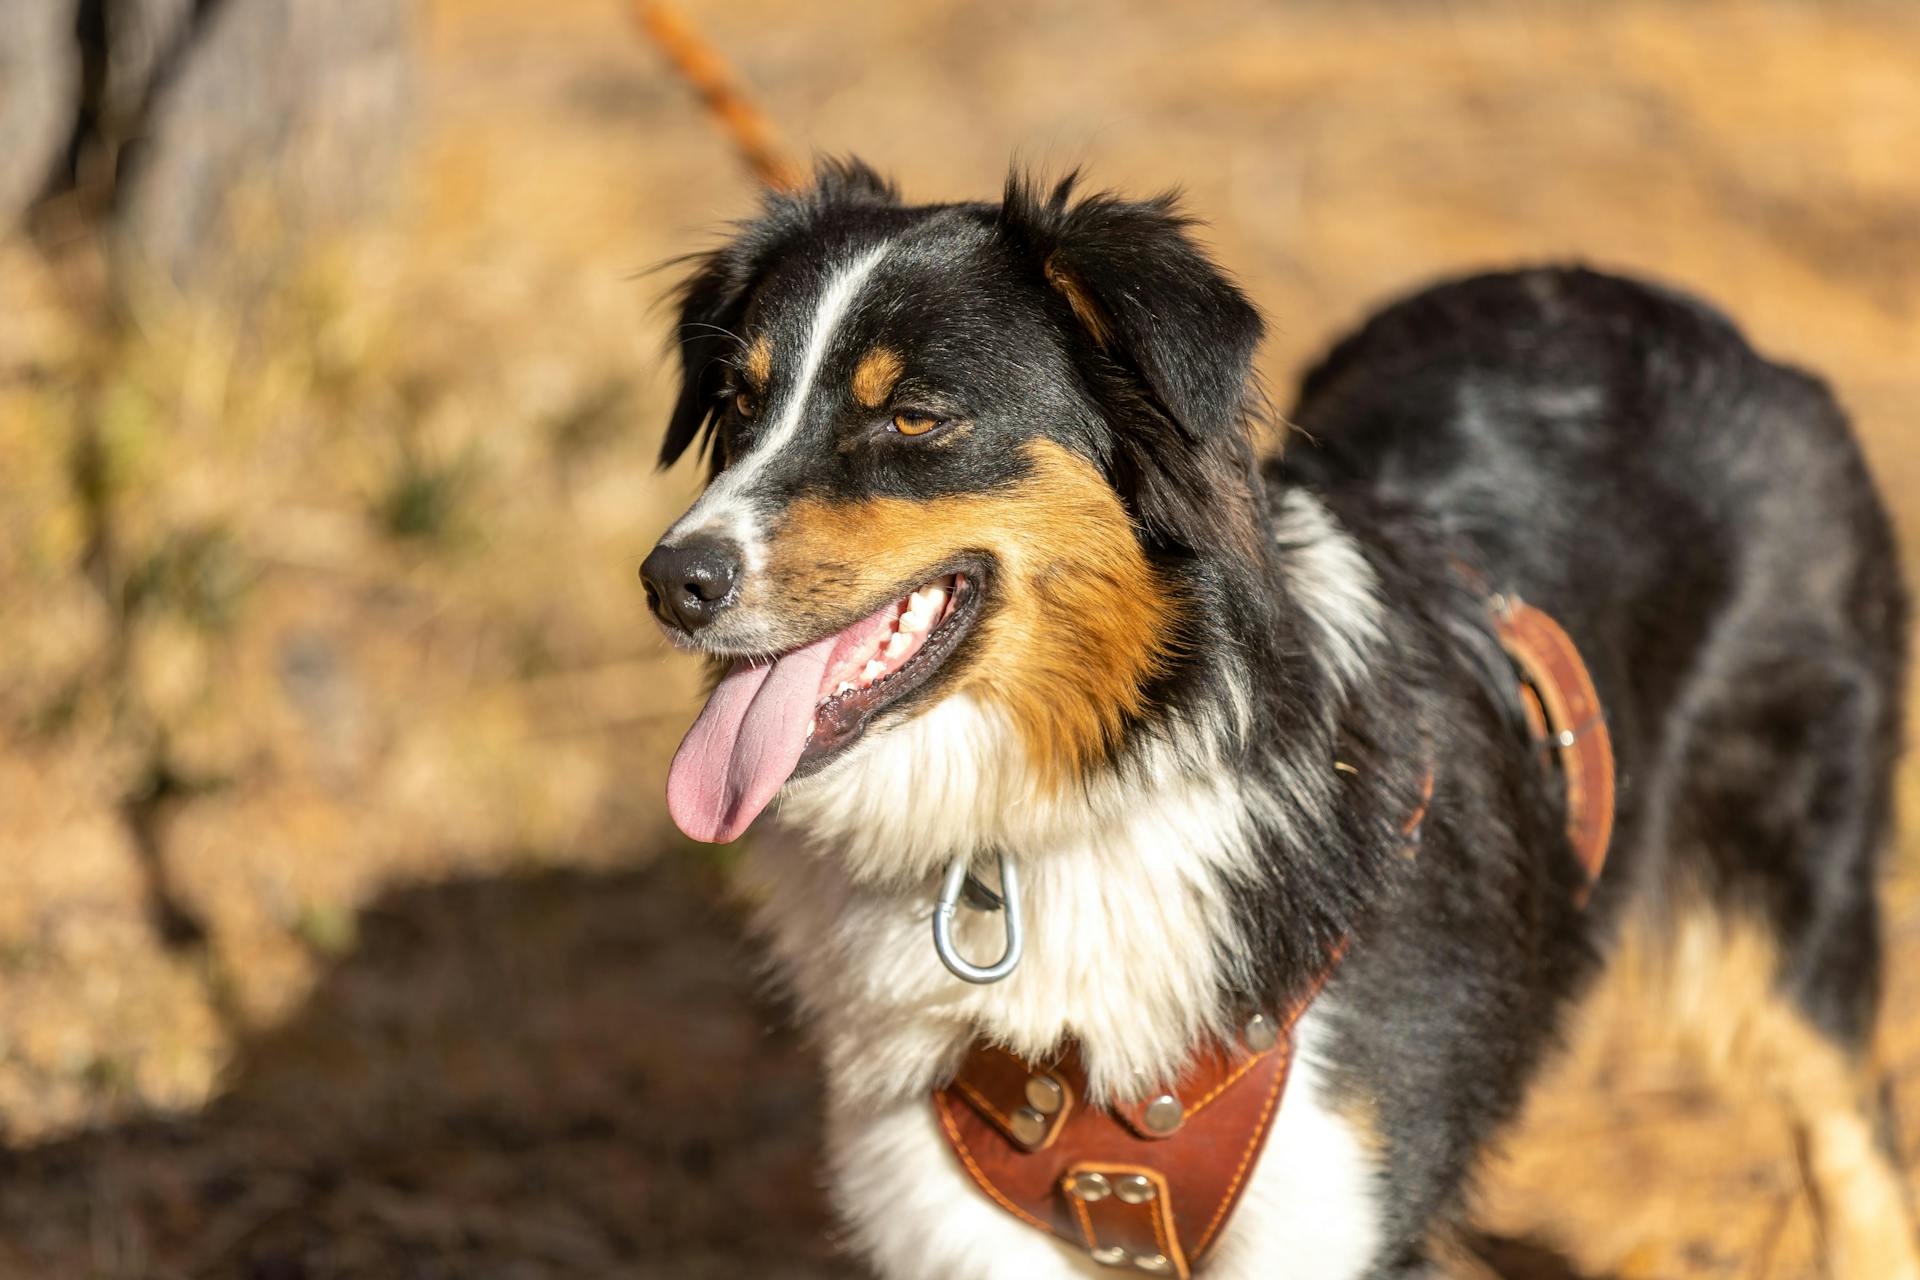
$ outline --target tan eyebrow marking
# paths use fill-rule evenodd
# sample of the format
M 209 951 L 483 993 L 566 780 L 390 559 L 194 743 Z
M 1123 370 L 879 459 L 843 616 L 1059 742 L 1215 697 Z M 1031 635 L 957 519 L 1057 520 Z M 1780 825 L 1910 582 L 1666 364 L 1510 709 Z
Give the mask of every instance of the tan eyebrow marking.
M 770 341 L 766 335 L 762 334 L 755 338 L 747 350 L 744 371 L 747 378 L 756 388 L 763 390 L 770 379 L 772 355 Z
M 904 366 L 900 355 L 889 347 L 876 346 L 864 355 L 854 372 L 851 385 L 856 401 L 869 408 L 877 408 L 885 402 L 903 373 Z

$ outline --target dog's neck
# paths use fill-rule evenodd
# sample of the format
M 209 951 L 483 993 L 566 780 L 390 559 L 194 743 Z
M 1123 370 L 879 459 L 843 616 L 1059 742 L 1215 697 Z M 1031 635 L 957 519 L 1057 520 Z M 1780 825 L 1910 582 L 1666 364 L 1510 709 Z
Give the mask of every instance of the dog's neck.
M 923 1090 L 945 1077 L 969 1041 L 983 1036 L 1035 1061 L 1077 1040 L 1097 1098 L 1137 1096 L 1174 1078 L 1201 1039 L 1226 1033 L 1273 982 L 1259 967 L 1290 940 L 1248 935 L 1276 910 L 1245 911 L 1245 895 L 1261 893 L 1278 844 L 1324 842 L 1340 784 L 1332 770 L 1333 710 L 1309 707 L 1296 741 L 1260 741 L 1282 727 L 1267 723 L 1262 679 L 1299 677 L 1223 666 L 1206 674 L 1211 702 L 1133 753 L 1125 768 L 1058 793 L 1040 790 L 994 711 L 963 695 L 952 696 L 792 790 L 748 865 L 760 900 L 759 922 L 781 971 L 821 1043 L 835 1094 L 869 1100 Z M 1359 677 L 1380 634 L 1371 573 L 1316 500 L 1300 495 L 1278 504 L 1274 537 L 1286 547 L 1284 589 L 1327 700 Z M 946 972 L 930 945 L 930 920 L 939 874 L 953 858 L 1003 848 L 1019 861 L 1026 900 L 1027 956 L 1010 978 L 992 986 L 970 987 Z M 979 961 L 999 954 L 1002 926 L 997 916 L 962 908 L 956 931 L 963 951 Z
M 930 944 L 930 920 L 937 879 L 929 874 L 911 886 L 856 880 L 841 858 L 816 851 L 785 829 L 761 838 L 750 866 L 763 894 L 760 918 L 778 961 L 821 1040 L 833 1085 L 869 1098 L 928 1088 L 950 1069 L 961 1047 L 984 1035 L 1031 1059 L 1043 1059 L 1071 1035 L 1080 1042 L 1098 1094 L 1135 1095 L 1170 1077 L 1200 1038 L 1228 1023 L 1223 994 L 1235 990 L 1234 957 L 1244 955 L 1226 885 L 1251 836 L 1245 804 L 1230 781 L 1171 780 L 1137 794 L 1126 811 L 1040 844 L 1015 847 L 1026 900 L 1027 954 L 1010 978 L 990 986 L 963 985 L 941 965 Z M 964 953 L 991 960 L 1002 944 L 998 915 L 962 908 L 956 932 Z

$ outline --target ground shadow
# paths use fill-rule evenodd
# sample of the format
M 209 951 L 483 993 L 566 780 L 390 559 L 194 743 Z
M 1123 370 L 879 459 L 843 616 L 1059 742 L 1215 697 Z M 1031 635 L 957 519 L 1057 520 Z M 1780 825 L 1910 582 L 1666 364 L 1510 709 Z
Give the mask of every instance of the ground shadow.
M 553 872 L 400 889 L 363 912 L 357 941 L 293 1018 L 247 1045 L 226 1092 L 199 1117 L 141 1122 L 0 1156 L 0 1276 L 16 1277 L 245 1277 L 249 1280 L 607 1277 L 847 1277 L 858 1270 L 835 1252 L 818 1180 L 817 1092 L 809 1060 L 783 1015 L 756 996 L 753 962 L 713 876 L 671 857 L 646 870 L 617 873 Z M 1500 1260 L 1515 1280 L 1578 1280 L 1543 1254 L 1512 1251 Z
M 752 963 L 709 875 L 666 862 L 651 870 L 612 874 L 556 872 L 410 888 L 385 896 L 362 915 L 357 945 L 326 977 L 294 1018 L 248 1045 L 222 1098 L 191 1121 L 147 1121 L 0 1156 L 0 1274 L 12 1277 L 379 1277 L 826 1277 L 849 1273 L 833 1252 L 819 1188 L 816 1090 L 805 1054 L 780 1013 L 755 997 Z

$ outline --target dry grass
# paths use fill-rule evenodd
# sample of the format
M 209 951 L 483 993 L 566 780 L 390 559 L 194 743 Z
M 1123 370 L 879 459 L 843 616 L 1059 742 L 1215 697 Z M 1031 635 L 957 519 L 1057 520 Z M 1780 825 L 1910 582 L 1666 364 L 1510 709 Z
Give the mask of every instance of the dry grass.
M 768 1039 L 704 876 L 645 869 L 674 845 L 659 805 L 667 749 L 691 711 L 692 679 L 645 627 L 631 571 L 693 481 L 650 469 L 666 384 L 659 278 L 634 273 L 693 246 L 750 200 L 730 155 L 609 0 L 442 0 L 430 10 L 418 164 L 374 226 L 286 261 L 269 221 L 240 211 L 227 306 L 157 298 L 131 327 L 101 321 L 84 246 L 53 260 L 0 244 L 0 862 L 10 873 L 0 910 L 0 1276 L 836 1274 L 810 1182 L 806 1068 L 788 1039 Z M 1279 388 L 1327 337 L 1385 296 L 1435 273 L 1569 255 L 1686 282 L 1727 305 L 1765 348 L 1826 371 L 1856 415 L 1913 551 L 1920 542 L 1920 310 L 1920 14 L 1890 3 L 1356 4 L 896 5 L 860 0 L 796 21 L 792 6 L 746 0 L 693 9 L 801 144 L 866 153 L 929 199 L 996 191 L 1010 154 L 1135 190 L 1180 182 L 1276 328 L 1262 367 Z M 1583 1039 L 1488 1187 L 1494 1226 L 1548 1239 L 1594 1276 L 1810 1277 L 1811 1229 L 1784 1133 L 1633 1038 L 1625 1013 Z M 1892 889 L 1895 965 L 1889 1062 L 1910 1093 L 1920 1087 L 1920 882 L 1909 837 Z M 164 842 L 170 879 L 156 884 L 137 854 L 140 833 Z M 176 911 L 168 946 L 152 920 L 156 889 Z

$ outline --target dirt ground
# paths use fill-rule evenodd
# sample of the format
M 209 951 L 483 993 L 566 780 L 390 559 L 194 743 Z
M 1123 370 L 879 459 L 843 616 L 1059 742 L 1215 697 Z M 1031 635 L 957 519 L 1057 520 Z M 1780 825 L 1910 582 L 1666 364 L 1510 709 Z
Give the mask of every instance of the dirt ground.
M 837 1253 L 817 1186 L 813 1076 L 780 1011 L 762 1002 L 723 892 L 725 863 L 675 837 L 660 806 L 667 755 L 691 714 L 693 677 L 647 626 L 633 570 L 694 481 L 650 467 L 669 386 L 658 262 L 703 245 L 753 197 L 724 143 L 612 0 L 442 0 L 422 10 L 416 162 L 370 226 L 287 254 L 266 214 L 236 206 L 230 286 L 214 301 L 158 296 L 120 325 L 84 305 L 94 266 L 84 247 L 0 243 L 0 1122 L 0 1277 L 837 1277 L 854 1271 Z M 1920 555 L 1920 8 L 1900 3 L 1407 3 L 850 3 L 816 9 L 742 0 L 689 5 L 799 148 L 861 153 L 925 199 L 995 192 L 1011 158 L 1137 192 L 1177 184 L 1273 325 L 1261 368 L 1281 394 L 1310 355 L 1374 304 L 1435 275 L 1491 264 L 1574 258 L 1687 284 L 1730 310 L 1764 350 L 1825 372 L 1853 411 L 1916 564 Z M 1514 1278 L 1814 1278 L 1814 1225 L 1787 1133 L 1746 1082 L 1704 1075 L 1642 1036 L 1629 1004 L 1602 1002 L 1483 1181 L 1480 1216 Z M 1903 1153 L 1920 1143 L 1920 779 L 1910 763 L 1889 894 L 1893 962 L 1885 1061 L 1906 1102 Z

